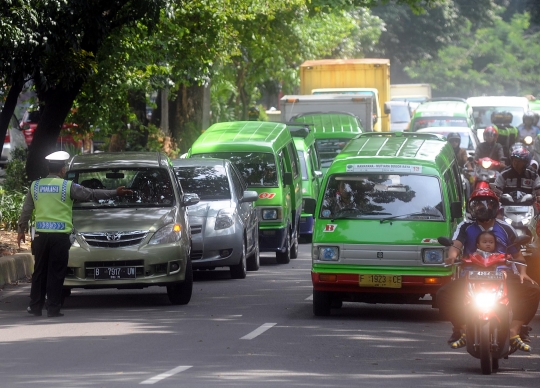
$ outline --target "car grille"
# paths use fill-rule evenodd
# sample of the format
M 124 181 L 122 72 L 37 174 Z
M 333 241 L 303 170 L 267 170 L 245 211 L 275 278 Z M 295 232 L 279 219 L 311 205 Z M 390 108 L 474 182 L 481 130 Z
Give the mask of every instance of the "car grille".
M 144 260 L 124 260 L 120 261 L 99 261 L 85 262 L 85 273 L 87 278 L 94 278 L 94 269 L 106 267 L 110 268 L 119 267 L 135 267 L 136 271 L 136 276 L 140 277 L 144 275 Z
M 190 225 L 191 233 L 192 234 L 197 234 L 202 232 L 202 225 L 200 224 L 196 225 Z
M 136 245 L 140 244 L 144 239 L 148 232 L 146 231 L 130 231 L 128 232 L 111 232 L 89 233 L 80 233 L 80 234 L 90 246 L 110 248 L 115 248 Z
M 202 259 L 203 255 L 203 251 L 201 250 L 191 250 L 190 257 L 191 260 L 198 260 Z

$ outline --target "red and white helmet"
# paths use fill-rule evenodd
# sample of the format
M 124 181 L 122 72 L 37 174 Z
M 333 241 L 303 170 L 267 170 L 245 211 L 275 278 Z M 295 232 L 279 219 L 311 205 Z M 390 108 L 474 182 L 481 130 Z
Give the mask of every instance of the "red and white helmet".
M 487 137 L 493 136 L 495 141 L 497 141 L 498 136 L 498 132 L 496 128 L 492 126 L 489 126 L 485 128 L 483 133 L 484 139 Z
M 497 196 L 491 189 L 485 188 L 479 188 L 472 192 L 470 197 L 468 201 L 468 205 L 469 211 L 472 217 L 476 220 L 481 222 L 485 222 L 496 218 L 499 207 L 499 200 Z

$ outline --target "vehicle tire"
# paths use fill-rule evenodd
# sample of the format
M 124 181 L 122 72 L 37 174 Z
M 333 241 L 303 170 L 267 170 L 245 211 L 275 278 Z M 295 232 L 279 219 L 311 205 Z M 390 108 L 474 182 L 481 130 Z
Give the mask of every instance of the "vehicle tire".
M 247 271 L 258 271 L 260 267 L 260 255 L 259 244 L 258 235 L 256 238 L 255 247 L 253 252 L 247 261 Z
M 304 243 L 312 243 L 312 234 L 305 234 L 307 235 L 302 235 L 302 239 Z
M 499 359 L 495 358 L 493 358 L 492 363 L 492 367 L 493 371 L 497 371 L 499 368 Z
M 185 278 L 184 282 L 169 286 L 167 286 L 167 294 L 171 304 L 176 305 L 184 305 L 188 304 L 190 300 L 192 295 L 193 283 L 193 271 L 192 267 L 191 260 L 188 259 L 187 264 Z
M 246 277 L 246 270 L 247 272 L 246 263 L 246 247 L 244 239 L 242 245 L 242 250 L 240 262 L 236 265 L 230 266 L 230 270 L 231 278 L 236 279 L 245 279 Z
M 331 313 L 331 308 L 332 300 L 330 292 L 313 290 L 313 314 L 316 316 L 329 316 Z
M 286 248 L 284 252 L 276 252 L 276 260 L 278 264 L 287 264 L 289 263 L 291 258 L 291 253 L 290 235 L 291 234 L 287 233 L 286 240 L 285 244 Z
M 293 240 L 291 236 L 292 241 L 291 248 L 290 246 L 291 254 L 291 259 L 294 259 L 298 257 L 299 242 L 298 241 L 298 233 L 297 231 Z M 291 231 L 291 235 L 292 237 L 292 233 Z M 297 230 L 298 231 L 298 227 Z
M 479 335 L 480 333 L 480 339 L 479 343 L 480 349 L 480 358 L 482 374 L 487 375 L 492 373 L 493 362 L 493 358 L 491 350 L 491 344 L 490 321 L 483 321 L 478 323 L 480 326 Z

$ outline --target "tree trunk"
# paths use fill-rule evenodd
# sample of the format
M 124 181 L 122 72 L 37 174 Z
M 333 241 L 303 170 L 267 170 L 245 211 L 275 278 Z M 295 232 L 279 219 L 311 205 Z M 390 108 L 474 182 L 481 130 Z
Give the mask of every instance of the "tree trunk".
M 172 138 L 175 140 L 182 153 L 187 152 L 193 143 L 201 133 L 203 113 L 204 90 L 204 86 L 193 85 L 191 86 L 181 85 L 174 99 L 169 105 L 169 126 Z
M 45 156 L 55 151 L 57 139 L 63 124 L 82 85 L 83 81 L 76 81 L 67 88 L 60 86 L 54 87 L 41 94 L 42 98 L 43 110 L 30 147 L 26 167 L 26 172 L 30 180 L 35 180 L 45 176 L 48 174 Z
M 24 86 L 24 81 L 21 80 L 20 82 L 16 82 L 12 84 L 7 95 L 4 105 L 0 113 L 0 138 L 3 144 L 9 125 L 11 119 L 16 108 L 18 98 Z

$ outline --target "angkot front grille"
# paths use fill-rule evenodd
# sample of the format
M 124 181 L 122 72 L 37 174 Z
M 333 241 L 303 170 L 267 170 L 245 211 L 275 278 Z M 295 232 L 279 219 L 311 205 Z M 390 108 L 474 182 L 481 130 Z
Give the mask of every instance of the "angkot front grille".
M 90 246 L 109 248 L 116 248 L 128 246 L 137 245 L 141 243 L 147 235 L 148 231 L 136 231 L 122 232 L 117 232 L 84 233 L 80 233 L 80 234 Z

